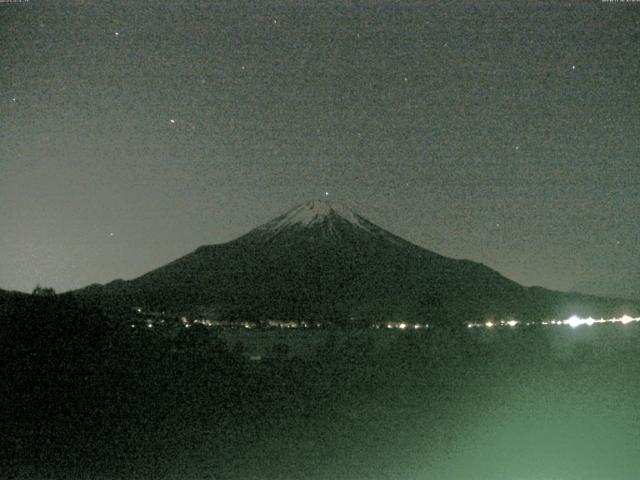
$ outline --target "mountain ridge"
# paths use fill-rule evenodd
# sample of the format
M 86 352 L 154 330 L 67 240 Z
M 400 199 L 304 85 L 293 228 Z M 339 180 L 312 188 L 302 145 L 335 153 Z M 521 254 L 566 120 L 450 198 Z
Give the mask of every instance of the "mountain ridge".
M 74 293 L 79 296 L 104 302 L 169 312 L 230 320 L 309 320 L 343 324 L 401 320 L 437 323 L 459 323 L 463 321 L 483 321 L 489 318 L 541 319 L 576 314 L 600 315 L 621 313 L 626 306 L 621 301 L 522 286 L 482 264 L 468 260 L 450 259 L 405 240 L 372 223 L 352 210 L 332 202 L 312 201 L 298 206 L 230 242 L 214 245 L 203 245 L 187 255 L 129 281 L 118 280 L 102 286 L 91 286 Z

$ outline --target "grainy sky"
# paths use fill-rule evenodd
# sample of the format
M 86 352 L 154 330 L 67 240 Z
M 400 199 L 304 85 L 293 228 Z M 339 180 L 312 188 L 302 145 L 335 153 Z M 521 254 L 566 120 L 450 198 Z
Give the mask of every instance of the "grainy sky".
M 226 242 L 306 200 L 324 198 L 349 205 L 379 225 L 422 246 L 448 256 L 479 261 L 524 284 L 640 297 L 640 221 L 640 2 L 560 1 L 354 2 L 270 1 L 25 1 L 0 5 L 0 288 L 30 291 L 38 282 L 62 290 L 120 278 L 130 279 L 206 244 Z

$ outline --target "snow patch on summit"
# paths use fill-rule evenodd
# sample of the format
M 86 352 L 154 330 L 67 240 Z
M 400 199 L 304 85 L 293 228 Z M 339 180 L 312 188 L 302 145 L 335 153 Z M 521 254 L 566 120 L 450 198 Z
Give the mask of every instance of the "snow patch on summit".
M 375 226 L 348 208 L 335 203 L 323 201 L 311 201 L 294 208 L 285 214 L 264 225 L 264 229 L 276 231 L 293 226 L 302 226 L 306 227 L 323 222 L 334 217 L 338 217 L 352 224 L 369 232 L 373 232 Z

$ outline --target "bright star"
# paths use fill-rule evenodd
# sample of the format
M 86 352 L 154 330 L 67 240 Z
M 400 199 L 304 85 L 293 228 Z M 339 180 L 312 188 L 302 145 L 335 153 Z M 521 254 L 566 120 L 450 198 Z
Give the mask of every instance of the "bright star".
M 175 119 L 170 119 L 170 123 L 175 124 L 176 123 Z
M 115 36 L 118 37 L 119 36 L 119 32 L 115 32 Z

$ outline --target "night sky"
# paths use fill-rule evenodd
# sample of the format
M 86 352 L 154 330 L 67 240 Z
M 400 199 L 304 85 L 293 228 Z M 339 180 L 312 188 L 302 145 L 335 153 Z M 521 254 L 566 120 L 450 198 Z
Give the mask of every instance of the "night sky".
M 178 2 L 24 0 L 20 3 L 0 3 L 0 289 L 29 291 L 38 283 L 63 290 L 139 275 L 204 245 L 229 241 L 304 201 L 326 198 L 350 206 L 385 229 L 443 255 L 480 261 L 522 284 L 640 297 L 640 221 L 640 2 L 563 1 L 351 2 L 280 1 Z

